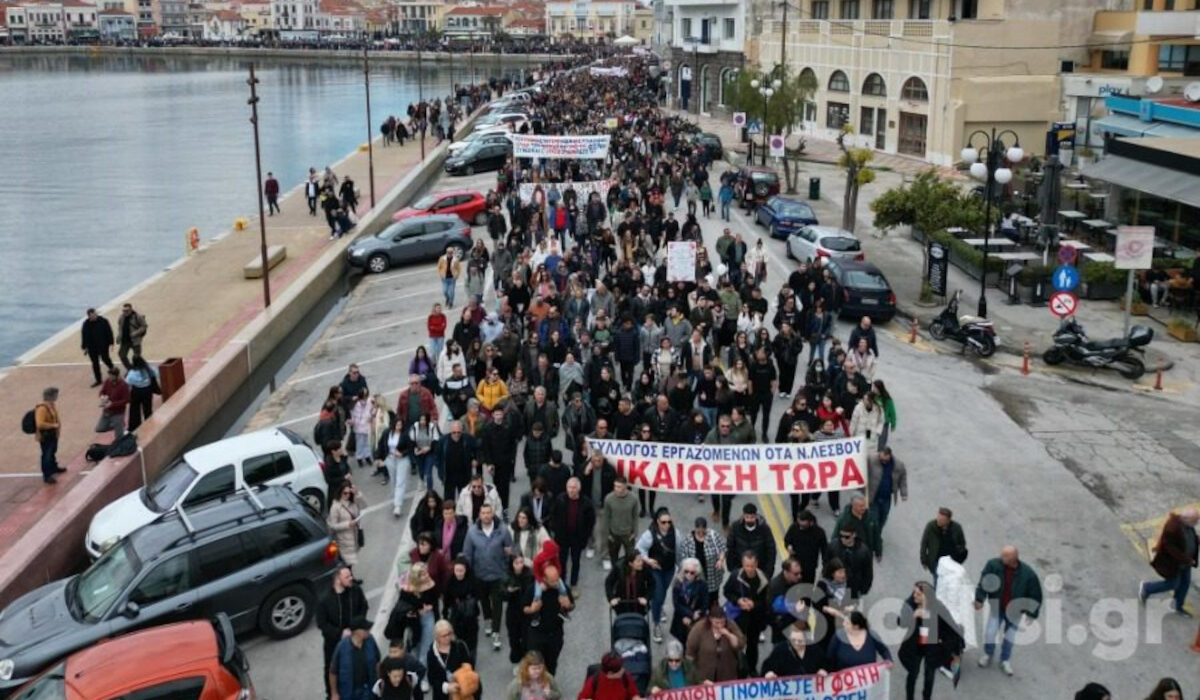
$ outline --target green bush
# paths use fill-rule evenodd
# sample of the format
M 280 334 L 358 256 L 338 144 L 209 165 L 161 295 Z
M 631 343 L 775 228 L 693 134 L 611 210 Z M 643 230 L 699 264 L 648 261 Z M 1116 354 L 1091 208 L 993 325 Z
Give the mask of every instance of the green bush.
M 1054 268 L 1050 266 L 1045 266 L 1039 263 L 1026 265 L 1017 276 L 1018 283 L 1025 286 L 1033 286 L 1039 281 L 1047 285 L 1051 280 Z
M 1105 284 L 1120 284 L 1126 281 L 1128 271 L 1116 269 L 1112 263 L 1104 262 L 1087 262 L 1080 268 L 1080 275 L 1082 280 L 1090 285 Z
M 930 234 L 929 238 L 948 247 L 954 255 L 968 265 L 980 270 L 983 265 L 983 252 L 942 230 Z M 1000 272 L 1004 269 L 1003 262 L 993 256 L 989 256 L 987 260 L 987 272 Z

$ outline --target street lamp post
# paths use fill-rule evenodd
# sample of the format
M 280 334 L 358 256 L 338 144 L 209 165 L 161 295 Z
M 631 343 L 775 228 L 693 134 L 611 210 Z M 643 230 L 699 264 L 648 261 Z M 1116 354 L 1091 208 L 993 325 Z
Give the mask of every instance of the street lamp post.
M 375 207 L 376 200 L 375 183 L 373 163 L 373 151 L 371 111 L 369 76 L 370 67 L 369 65 L 368 44 L 364 44 L 363 51 L 363 60 L 364 82 L 366 114 L 366 129 L 368 153 L 368 172 L 371 207 Z
M 261 164 L 261 154 L 257 108 L 258 98 L 256 88 L 259 81 L 256 77 L 254 64 L 250 63 L 248 83 L 250 90 L 250 97 L 248 101 L 252 112 L 250 120 L 253 126 L 255 149 L 255 155 L 260 227 L 260 255 L 263 284 L 263 299 L 264 307 L 270 307 L 271 303 L 268 260 L 266 240 L 265 217 L 263 198 L 263 182 Z
M 1011 130 L 1003 130 L 998 133 L 994 127 L 989 132 L 976 130 L 967 137 L 967 144 L 961 151 L 961 159 L 970 166 L 970 172 L 973 177 L 985 180 L 985 210 L 984 241 L 979 299 L 977 313 L 978 317 L 987 318 L 986 288 L 987 260 L 992 225 L 991 208 L 996 182 L 1004 186 L 1012 180 L 1012 171 L 1007 167 L 1001 167 L 1001 157 L 1014 164 L 1023 160 L 1024 153 L 1019 143 L 1019 136 Z M 982 136 L 984 140 L 983 148 L 979 149 L 971 145 L 976 136 Z M 1010 135 L 1014 141 L 1012 147 L 1006 147 L 1001 138 Z M 983 150 L 984 161 L 978 160 Z
M 768 105 L 769 100 L 782 85 L 780 80 L 776 79 L 768 83 L 765 79 L 761 82 L 757 79 L 751 80 L 751 87 L 757 90 L 763 97 L 763 117 L 761 123 L 762 146 L 761 165 L 766 167 L 766 162 L 768 147 L 767 125 Z
M 418 40 L 417 49 L 418 87 L 418 110 L 420 110 L 423 102 L 423 80 L 422 57 L 422 50 L 420 42 Z M 423 162 L 425 158 L 425 129 L 420 129 L 421 133 L 420 137 L 421 159 Z M 413 133 L 414 139 L 417 134 Z M 419 119 L 415 121 L 419 123 Z

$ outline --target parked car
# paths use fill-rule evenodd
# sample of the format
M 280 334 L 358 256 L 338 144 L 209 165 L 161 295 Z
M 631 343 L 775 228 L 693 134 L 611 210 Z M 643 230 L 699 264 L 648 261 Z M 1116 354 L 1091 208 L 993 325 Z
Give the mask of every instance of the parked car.
M 339 551 L 321 515 L 288 488 L 269 486 L 257 490 L 245 489 L 190 509 L 184 506 L 142 527 L 105 552 L 82 573 L 44 585 L 16 599 L 0 613 L 0 692 L 19 686 L 55 661 L 107 638 L 150 626 L 226 613 L 236 633 L 258 628 L 272 638 L 287 638 L 303 632 L 312 618 L 318 594 L 325 591 L 340 563 Z
M 723 145 L 721 139 L 716 133 L 704 132 L 693 137 L 693 142 L 696 146 L 704 149 L 711 160 L 719 160 L 723 155 Z
M 47 670 L 16 692 L 10 700 L 57 700 L 130 699 L 247 700 L 255 696 L 244 653 L 237 645 L 227 616 L 219 615 L 212 621 L 193 621 L 155 627 L 101 642 L 76 652 Z
M 755 214 L 755 223 L 765 226 L 769 231 L 772 238 L 786 239 L 803 226 L 819 224 L 819 222 L 811 206 L 803 201 L 776 196 L 769 199 L 758 207 Z
M 448 246 L 457 246 L 465 252 L 472 245 L 471 228 L 456 215 L 439 213 L 415 216 L 392 224 L 374 236 L 366 236 L 355 241 L 347 248 L 347 262 L 354 267 L 363 268 L 368 272 L 379 273 L 399 264 L 433 259 L 444 252 Z
M 447 147 L 451 156 L 458 154 L 467 147 L 477 142 L 496 144 L 509 144 L 509 134 L 512 133 L 507 126 L 494 126 L 489 128 L 471 132 L 461 140 L 453 142 Z
M 870 263 L 857 260 L 838 259 L 825 262 L 825 267 L 830 269 L 839 285 L 842 295 L 838 309 L 839 316 L 857 319 L 868 315 L 875 323 L 884 323 L 891 320 L 896 314 L 896 297 L 887 279 L 877 267 Z
M 318 454 L 298 435 L 285 427 L 258 431 L 218 441 L 189 451 L 159 474 L 151 483 L 108 504 L 93 516 L 85 541 L 86 551 L 95 558 L 137 529 L 182 506 L 192 507 L 233 492 L 243 486 L 277 485 L 291 488 L 320 512 L 327 500 L 327 488 Z
M 510 126 L 514 131 L 519 129 L 521 125 L 529 120 L 529 115 L 523 112 L 514 111 L 488 113 L 482 116 L 477 119 L 473 126 L 473 130 L 480 130 L 496 126 Z
M 477 172 L 483 172 L 491 170 L 497 170 L 503 167 L 512 152 L 512 143 L 496 144 L 490 144 L 476 143 L 447 158 L 443 166 L 445 171 L 449 174 L 455 175 L 459 174 L 472 175 Z
M 740 204 L 748 213 L 754 205 L 780 193 L 780 178 L 774 168 L 761 166 L 745 166 L 738 170 L 735 176 L 735 187 L 740 194 Z
M 836 227 L 824 226 L 804 226 L 792 232 L 787 241 L 787 254 L 789 258 L 801 261 L 810 261 L 815 258 L 863 260 L 865 257 L 862 250 L 860 241 L 849 232 Z
M 447 190 L 428 194 L 392 215 L 393 221 L 400 221 L 421 215 L 436 214 L 455 214 L 467 224 L 482 225 L 487 222 L 487 209 L 486 198 L 478 192 L 465 189 Z

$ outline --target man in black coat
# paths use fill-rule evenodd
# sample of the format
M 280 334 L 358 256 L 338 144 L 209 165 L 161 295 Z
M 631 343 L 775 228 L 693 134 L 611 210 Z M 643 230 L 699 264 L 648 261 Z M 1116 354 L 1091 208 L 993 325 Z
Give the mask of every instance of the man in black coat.
M 879 355 L 875 331 L 872 326 L 871 320 L 869 316 L 863 316 L 860 321 L 859 325 L 853 329 L 848 339 L 847 350 L 852 350 L 856 348 L 860 339 L 866 339 L 870 350 L 877 358 Z
M 873 567 L 874 561 L 871 551 L 867 545 L 857 537 L 856 531 L 852 525 L 844 525 L 838 535 L 838 539 L 830 545 L 829 559 L 838 558 L 846 568 L 847 576 L 847 584 L 853 598 L 859 598 L 869 593 L 873 580 Z
M 591 500 L 582 494 L 581 482 L 576 476 L 567 481 L 567 491 L 556 498 L 551 517 L 551 535 L 560 548 L 564 573 L 572 589 L 577 589 L 581 562 L 581 556 L 593 531 L 596 520 L 596 512 Z
M 510 489 L 515 468 L 518 443 L 522 436 L 521 431 L 508 420 L 503 406 L 498 405 L 492 412 L 493 420 L 480 428 L 478 440 L 479 444 L 479 462 L 493 475 L 493 481 L 505 511 L 508 512 Z
M 727 561 L 740 561 L 743 554 L 747 551 L 753 551 L 757 557 L 758 566 L 768 578 L 772 574 L 777 554 L 774 536 L 766 522 L 760 521 L 755 503 L 748 503 L 743 506 L 743 516 L 741 520 L 732 524 L 728 536 Z
M 801 583 L 813 584 L 820 571 L 821 562 L 828 559 L 828 541 L 826 533 L 817 523 L 815 516 L 806 509 L 798 513 L 794 523 L 785 534 L 784 541 L 789 554 L 801 563 Z
M 336 647 L 343 638 L 349 636 L 352 621 L 359 618 L 365 618 L 369 606 L 361 587 L 356 584 L 350 567 L 344 566 L 337 570 L 333 578 L 332 587 L 318 602 L 315 614 L 316 624 L 323 638 L 324 662 L 322 675 L 325 681 L 326 698 L 329 698 L 329 664 Z
M 114 368 L 110 355 L 110 349 L 114 343 L 114 337 L 112 328 L 108 320 L 98 314 L 94 308 L 89 308 L 86 313 L 86 318 L 82 324 L 81 334 L 82 338 L 81 347 L 91 362 L 94 378 L 93 388 L 100 385 L 102 381 L 99 365 L 101 360 L 108 369 Z

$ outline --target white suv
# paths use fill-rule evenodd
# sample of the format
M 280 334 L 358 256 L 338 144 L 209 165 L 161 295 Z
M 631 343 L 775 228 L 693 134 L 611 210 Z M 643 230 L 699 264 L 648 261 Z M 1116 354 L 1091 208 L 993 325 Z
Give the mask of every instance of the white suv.
M 135 530 L 176 509 L 178 505 L 191 506 L 230 493 L 244 486 L 274 485 L 290 488 L 320 512 L 326 503 L 327 489 L 323 471 L 317 454 L 300 436 L 285 427 L 258 431 L 222 440 L 189 451 L 159 474 L 155 481 L 108 504 L 93 517 L 84 544 L 93 559 Z

